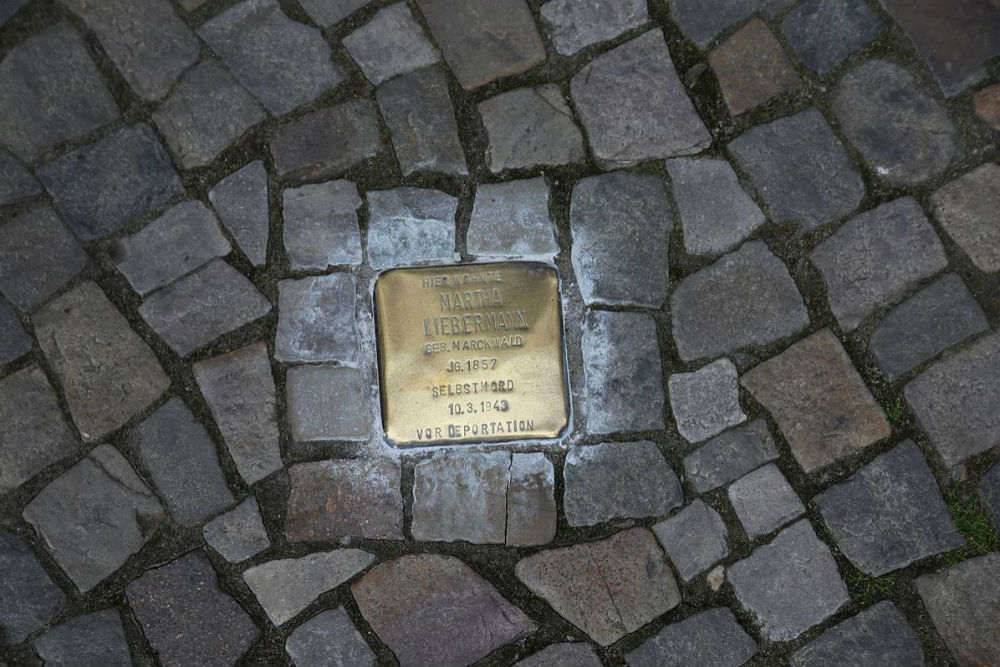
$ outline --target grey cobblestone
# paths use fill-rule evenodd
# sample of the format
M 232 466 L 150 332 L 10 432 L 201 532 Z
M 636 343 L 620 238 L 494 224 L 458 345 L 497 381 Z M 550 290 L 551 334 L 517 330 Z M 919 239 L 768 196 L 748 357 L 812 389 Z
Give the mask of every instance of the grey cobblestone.
M 555 230 L 549 214 L 550 194 L 544 178 L 527 179 L 495 184 L 482 184 L 478 186 L 467 236 L 467 249 L 470 254 L 483 259 L 503 259 L 526 258 L 552 260 L 559 251 L 555 236 Z
M 505 170 L 541 166 L 555 166 L 581 162 L 584 158 L 583 137 L 575 122 L 573 114 L 557 85 L 548 84 L 535 88 L 521 88 L 500 94 L 481 103 L 477 107 L 489 138 L 487 161 L 490 170 L 496 174 Z
M 726 526 L 719 514 L 710 506 L 700 500 L 696 500 L 673 516 L 653 526 L 654 533 L 683 580 L 689 582 L 728 555 L 727 537 L 728 533 Z
M 276 0 L 245 0 L 200 26 L 197 33 L 219 55 L 236 77 L 271 113 L 282 114 L 309 102 L 343 82 L 345 76 L 330 60 L 331 51 L 318 29 L 296 22 L 285 15 Z
M 353 13 L 368 4 L 371 0 L 300 0 L 300 4 L 313 20 L 322 27 L 328 27 L 346 18 Z
M 5 574 L 0 580 L 0 629 L 3 633 L 5 642 L 20 643 L 31 633 L 44 626 L 66 606 L 67 597 L 46 573 L 28 544 L 21 538 L 6 531 L 0 531 L 0 567 Z
M 299 362 L 335 361 L 354 366 L 359 362 L 358 336 L 356 321 L 356 284 L 353 275 L 346 273 L 335 273 L 329 275 L 304 278 L 300 280 L 287 280 L 279 282 L 279 317 L 275 337 L 275 358 L 280 361 Z
M 60 23 L 26 40 L 9 51 L 0 63 L 0 143 L 27 162 L 32 162 L 64 141 L 82 136 L 118 118 L 119 109 L 88 54 L 86 47 L 78 32 L 67 23 Z
M 805 508 L 793 489 L 775 464 L 770 463 L 733 482 L 728 488 L 727 495 L 734 510 L 748 537 L 752 540 L 769 533 L 786 524 L 804 513 Z
M 414 539 L 424 541 L 452 541 L 463 540 L 476 544 L 505 543 L 507 492 L 510 480 L 511 457 L 509 453 L 499 452 L 475 454 L 442 452 L 430 459 L 419 463 L 414 467 L 413 516 L 411 531 Z
M 42 188 L 38 182 L 20 161 L 15 156 L 4 150 L 0 149 L 0 206 L 15 204 L 31 199 L 42 194 Z
M 470 90 L 484 85 L 498 78 L 523 72 L 545 60 L 546 53 L 527 3 L 523 0 L 415 0 L 446 60 L 463 88 Z
M 147 125 L 139 124 L 116 130 L 94 143 L 64 155 L 38 168 L 37 175 L 53 198 L 56 206 L 79 239 L 85 241 L 108 236 L 130 223 L 162 208 L 183 194 L 183 186 L 166 152 Z
M 241 562 L 270 547 L 271 543 L 262 519 L 259 505 L 255 497 L 251 496 L 232 509 L 209 522 L 203 527 L 203 533 L 206 543 L 231 563 Z
M 223 225 L 233 237 L 238 247 L 256 267 L 266 264 L 269 235 L 269 220 L 267 172 L 262 161 L 258 160 L 248 164 L 223 179 L 208 192 L 208 196 Z
M 153 114 L 153 118 L 166 139 L 168 146 L 184 168 L 200 167 L 209 163 L 252 127 L 266 119 L 266 113 L 253 97 L 222 67 L 213 61 L 204 61 L 185 73 L 177 86 Z
M 937 190 L 931 197 L 932 212 L 946 232 L 965 252 L 976 267 L 983 271 L 992 272 L 1000 271 L 1000 230 L 991 221 L 991 214 L 1000 204 L 1000 166 L 994 163 L 987 163 L 954 180 Z
M 265 345 L 256 343 L 227 354 L 211 358 L 194 364 L 193 372 L 199 388 L 209 407 L 235 465 L 244 481 L 251 485 L 282 467 L 276 412 L 275 387 Z
M 843 61 L 877 37 L 886 28 L 863 0 L 805 0 L 793 9 L 782 22 L 782 30 L 803 62 L 822 76 L 827 75 Z
M 23 517 L 39 533 L 47 550 L 81 592 L 89 591 L 125 564 L 126 560 L 141 549 L 151 538 L 165 518 L 164 508 L 124 457 L 111 445 L 99 445 L 83 459 L 50 483 L 24 508 Z
M 436 63 L 441 58 L 425 36 L 405 3 L 401 2 L 378 11 L 370 21 L 344 38 L 343 43 L 348 52 L 371 82 L 377 85 L 397 75 Z
M 220 337 L 266 315 L 271 309 L 271 304 L 244 275 L 221 259 L 215 259 L 195 272 L 150 295 L 139 308 L 139 313 L 150 326 L 178 355 L 185 356 Z
M 947 261 L 943 247 L 932 226 L 915 200 L 909 197 L 894 200 L 853 217 L 813 251 L 809 258 L 824 276 L 831 309 L 844 330 L 853 330 L 870 314 L 879 307 L 891 304 L 919 282 L 946 267 Z
M 46 206 L 28 212 L 0 226 L 0 292 L 13 304 L 22 310 L 31 310 L 50 298 L 85 268 L 88 262 L 87 255 L 53 210 Z
M 152 404 L 170 386 L 170 381 L 152 351 L 129 325 L 96 284 L 85 282 L 50 302 L 32 318 L 40 347 L 59 379 L 72 417 L 84 440 L 92 443 L 122 426 L 136 414 Z
M 435 67 L 404 74 L 380 86 L 376 91 L 376 97 L 384 120 L 391 134 L 392 143 L 404 176 L 423 171 L 459 176 L 469 174 L 459 135 L 447 79 L 440 69 Z
M 728 149 L 738 163 L 747 173 L 768 210 L 771 220 L 777 223 L 795 223 L 809 230 L 843 217 L 854 211 L 866 192 L 860 174 L 819 110 L 809 109 L 796 114 L 754 127 L 730 143 Z
M 868 347 L 889 379 L 894 380 L 928 359 L 974 335 L 989 330 L 989 324 L 985 313 L 958 275 L 947 274 L 892 310 L 873 333 Z
M 327 440 L 348 441 L 366 440 L 369 435 L 370 421 L 364 397 L 364 386 L 361 372 L 354 368 L 322 365 L 291 367 L 286 376 L 288 420 L 295 441 L 323 441 Z
M 559 54 L 566 56 L 572 55 L 588 46 L 613 39 L 628 30 L 641 26 L 649 20 L 646 4 L 640 0 L 621 0 L 615 1 L 599 0 L 595 2 L 575 2 L 571 0 L 550 0 L 542 5 L 539 12 L 545 24 L 549 36 Z
M 687 361 L 730 353 L 749 346 L 768 344 L 801 331 L 809 324 L 809 316 L 800 293 L 784 264 L 760 241 L 751 241 L 702 270 L 681 280 L 671 295 L 671 309 L 673 335 L 681 358 Z
M 357 211 L 363 204 L 353 181 L 337 180 L 288 189 L 283 192 L 283 241 L 292 269 L 326 271 L 330 267 L 344 265 L 357 266 L 362 262 L 361 234 L 358 223 Z
M 649 441 L 606 443 L 574 447 L 568 453 L 564 469 L 565 491 L 563 499 L 567 522 L 572 526 L 592 525 L 611 520 L 663 516 L 683 503 L 683 493 L 678 478 L 654 443 Z
M 686 474 L 697 492 L 702 493 L 724 485 L 740 477 L 767 462 L 778 458 L 778 451 L 771 436 L 766 423 L 762 420 L 756 420 L 747 424 L 725 432 L 705 442 L 701 447 L 684 458 L 684 466 Z
M 283 625 L 301 612 L 320 595 L 338 586 L 366 568 L 375 558 L 371 553 L 357 549 L 338 549 L 333 551 L 312 553 L 299 558 L 274 560 L 247 569 L 242 577 L 272 622 L 277 626 Z
M 916 636 L 898 609 L 890 602 L 883 601 L 838 624 L 804 646 L 793 654 L 791 661 L 792 667 L 855 667 L 859 665 L 879 665 L 887 667 L 924 667 L 924 655 Z
M 215 258 L 227 255 L 231 250 L 231 246 L 220 230 L 215 216 L 202 202 L 190 201 L 175 206 L 135 234 L 118 239 L 114 244 L 112 254 L 116 267 L 138 293 L 144 295 L 196 269 Z
M 369 191 L 366 196 L 370 211 L 370 221 L 368 229 L 368 263 L 375 270 L 420 263 L 453 260 L 455 256 L 455 218 L 458 206 L 458 199 L 439 191 L 427 189 L 405 187 L 392 190 Z
M 514 667 L 599 667 L 602 663 L 590 645 L 583 643 L 560 643 L 551 645 L 517 663 Z
M 270 147 L 275 166 L 280 177 L 292 180 L 310 180 L 332 177 L 348 170 L 377 155 L 382 147 L 374 106 L 368 100 L 352 100 L 336 106 L 312 112 L 278 128 L 272 137 Z
M 0 366 L 14 361 L 31 351 L 33 343 L 31 336 L 27 333 L 13 308 L 5 303 L 0 302 Z
M 296 667 L 327 667 L 333 665 L 340 665 L 356 667 L 374 667 L 376 657 L 342 608 L 321 612 L 301 625 L 289 635 L 285 645 L 286 651 Z
M 698 115 L 679 78 L 661 31 L 654 29 L 597 57 L 577 73 L 571 81 L 571 95 L 584 126 L 596 161 L 604 168 L 628 167 L 649 159 L 697 153 L 711 143 L 711 135 Z M 633 85 L 636 78 L 647 82 L 642 88 Z M 615 100 L 615 104 L 609 105 L 607 100 Z
M 627 654 L 626 660 L 629 667 L 740 667 L 756 654 L 757 646 L 753 639 L 745 632 L 729 609 L 715 608 L 698 614 L 668 626 L 655 636 Z
M 114 608 L 76 617 L 49 630 L 34 641 L 33 646 L 47 667 L 132 667 L 133 663 L 119 613 Z
M 85 0 L 63 0 L 64 5 L 79 16 L 96 35 L 103 48 L 131 87 L 140 97 L 151 101 L 161 99 L 170 89 L 181 73 L 198 59 L 200 46 L 197 39 L 168 4 L 152 0 L 106 0 L 98 3 Z
M 670 235 L 673 225 L 669 195 L 663 179 L 657 176 L 617 172 L 581 179 L 573 189 L 570 212 L 573 266 L 583 298 L 589 304 L 659 306 L 667 299 L 669 283 L 668 251 Z
M 746 420 L 746 416 L 739 403 L 738 374 L 736 367 L 727 359 L 723 358 L 706 365 L 694 372 L 671 374 L 667 380 L 671 406 L 678 431 L 688 442 L 700 442 Z
M 896 64 L 880 60 L 871 60 L 846 73 L 833 100 L 833 108 L 847 138 L 858 150 L 868 165 L 885 181 L 894 185 L 918 185 L 943 172 L 959 153 L 958 134 L 945 109 L 918 84 L 914 76 Z
M 590 311 L 587 315 L 583 333 L 582 344 L 586 397 L 584 406 L 589 432 L 593 434 L 660 429 L 664 428 L 663 411 L 664 402 L 660 353 L 654 320 L 647 315 L 636 313 L 617 313 Z M 633 395 L 644 396 L 641 405 L 631 399 Z M 629 387 L 629 392 L 621 392 L 622 387 Z

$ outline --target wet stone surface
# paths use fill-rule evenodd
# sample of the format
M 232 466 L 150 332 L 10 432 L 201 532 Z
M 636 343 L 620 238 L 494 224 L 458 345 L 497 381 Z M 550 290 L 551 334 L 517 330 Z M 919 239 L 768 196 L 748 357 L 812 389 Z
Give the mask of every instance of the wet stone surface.
M 511 667 L 923 667 L 996 667 L 1000 509 L 1000 224 L 999 0 L 80 0 L 0 0 L 0 667 Z M 401 445 L 385 435 L 384 390 L 401 391 L 436 408 L 411 426 L 430 434 L 462 421 L 485 433 L 538 408 L 522 370 L 540 329 L 509 274 L 484 262 L 537 261 L 555 270 L 563 349 L 552 349 L 566 387 L 566 427 L 551 439 Z M 384 270 L 430 266 L 402 360 L 380 356 L 374 285 Z M 414 363 L 441 370 L 425 383 L 380 372 Z M 462 333 L 495 314 L 521 328 Z M 422 319 L 459 322 L 446 333 Z

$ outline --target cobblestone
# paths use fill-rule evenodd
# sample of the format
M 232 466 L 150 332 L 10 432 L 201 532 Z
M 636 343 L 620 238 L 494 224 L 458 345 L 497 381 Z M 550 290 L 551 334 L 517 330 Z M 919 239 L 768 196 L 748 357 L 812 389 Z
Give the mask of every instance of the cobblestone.
M 846 587 L 841 579 L 829 548 L 818 539 L 808 521 L 802 520 L 780 532 L 770 543 L 758 548 L 748 557 L 728 567 L 729 579 L 738 600 L 758 621 L 762 636 L 769 641 L 788 641 L 836 613 L 849 599 Z
M 728 488 L 727 492 L 729 500 L 749 539 L 754 540 L 773 531 L 805 513 L 805 508 L 793 489 L 775 464 L 770 463 L 733 482 Z
M 417 464 L 414 469 L 413 508 L 411 531 L 414 539 L 422 541 L 454 541 L 463 540 L 476 544 L 505 543 L 507 492 L 510 481 L 511 456 L 504 452 L 473 454 L 444 452 Z
M 375 270 L 420 263 L 453 260 L 455 253 L 455 218 L 458 206 L 458 199 L 439 191 L 427 189 L 405 187 L 392 190 L 369 191 L 366 197 L 370 212 L 370 220 L 368 230 L 368 263 Z
M 796 343 L 777 356 L 757 366 L 741 378 L 741 383 L 773 416 L 790 447 L 794 458 L 806 472 L 813 472 L 889 436 L 891 431 L 883 412 L 872 396 L 838 340 L 829 329 L 824 329 Z
M 690 442 L 699 442 L 747 420 L 739 402 L 738 375 L 736 367 L 727 359 L 723 358 L 706 365 L 694 372 L 671 374 L 667 380 L 671 406 L 679 433 Z
M 627 654 L 626 661 L 629 667 L 738 667 L 744 664 L 757 653 L 757 644 L 742 628 L 731 611 L 725 608 L 714 608 L 668 626 L 655 636 Z
M 701 447 L 684 458 L 684 467 L 686 475 L 697 492 L 703 493 L 724 485 L 742 476 L 767 462 L 778 458 L 778 451 L 771 436 L 766 423 L 762 420 L 755 420 L 748 424 L 731 429 L 705 442 Z
M 865 188 L 860 174 L 821 113 L 815 109 L 808 110 L 752 128 L 729 144 L 728 149 L 740 167 L 745 170 L 765 205 L 772 221 L 778 223 L 795 223 L 808 230 L 844 217 L 854 211 L 865 195 Z
M 646 529 L 634 528 L 616 534 L 605 540 L 545 551 L 519 561 L 515 569 L 516 576 L 533 592 L 547 601 L 554 610 L 602 646 L 607 646 L 678 605 L 682 601 L 675 580 L 652 533 Z
M 72 417 L 84 440 L 93 443 L 122 426 L 135 415 L 155 402 L 170 385 L 170 381 L 150 348 L 133 330 L 96 284 L 85 282 L 51 301 L 32 318 L 40 347 L 59 380 Z
M 887 377 L 894 381 L 916 366 L 974 335 L 989 330 L 989 325 L 985 313 L 958 275 L 947 274 L 889 312 L 871 336 L 869 348 Z
M 524 0 L 417 0 L 417 5 L 427 21 L 445 59 L 463 88 L 471 90 L 484 85 L 498 78 L 524 72 L 545 60 L 546 54 L 528 5 Z
M 864 319 L 878 308 L 892 304 L 921 281 L 948 266 L 944 249 L 934 229 L 915 200 L 908 197 L 894 200 L 853 217 L 813 251 L 809 258 L 824 277 L 831 309 L 842 328 L 849 331 L 858 327 Z
M 679 480 L 655 444 L 649 441 L 618 443 L 605 443 L 575 447 L 568 453 L 564 469 L 565 490 L 563 499 L 567 522 L 572 526 L 592 525 L 616 519 L 627 519 L 665 515 L 683 503 L 683 494 Z
M 29 200 L 42 194 L 42 188 L 36 179 L 30 174 L 26 168 L 16 157 L 4 150 L 0 149 L 0 207 L 18 203 Z
M 300 0 L 301 6 L 316 23 L 323 27 L 328 27 L 334 25 L 368 4 L 370 0 Z
M 815 501 L 839 548 L 853 564 L 868 575 L 880 576 L 926 557 L 961 547 L 965 542 L 953 523 L 931 471 L 915 443 L 906 441 L 877 458 L 849 479 L 831 487 L 816 496 Z
M 563 165 L 580 162 L 584 159 L 583 137 L 558 86 L 548 84 L 535 88 L 521 88 L 500 94 L 481 103 L 477 107 L 489 138 L 487 161 L 490 170 L 496 174 L 508 169 Z
M 296 667 L 327 667 L 331 665 L 340 665 L 356 667 L 375 667 L 376 657 L 342 608 L 321 612 L 301 625 L 289 635 L 285 645 L 286 651 Z
M 200 167 L 208 164 L 252 127 L 266 119 L 266 113 L 253 97 L 221 66 L 213 61 L 204 61 L 184 74 L 177 86 L 153 114 L 157 126 L 165 136 L 168 146 L 184 168 Z
M 193 271 L 216 257 L 223 257 L 231 252 L 231 246 L 220 230 L 215 216 L 202 202 L 190 201 L 172 207 L 161 216 L 134 234 L 117 240 L 114 244 L 112 253 L 116 267 L 139 294 L 144 295 Z
M 671 15 L 686 36 L 703 50 L 726 28 L 742 21 L 760 9 L 768 15 L 773 16 L 791 4 L 790 0 L 670 0 Z
M 288 470 L 291 486 L 287 507 L 285 530 L 286 536 L 293 541 L 323 541 L 351 537 L 378 539 L 402 539 L 403 503 L 400 488 L 400 465 L 387 459 L 373 458 L 365 460 L 325 461 L 292 465 Z
M 955 354 L 933 364 L 905 386 L 904 393 L 920 424 L 926 431 L 932 444 L 947 466 L 954 466 L 967 458 L 1000 444 L 1000 337 L 995 333 L 982 338 Z
M 367 413 L 364 395 L 364 384 L 361 372 L 354 368 L 322 365 L 293 367 L 289 369 L 286 377 L 288 418 L 293 437 L 297 441 L 324 441 L 328 440 L 349 441 L 366 440 L 369 435 L 370 417 Z
M 911 74 L 896 64 L 880 60 L 871 60 L 853 69 L 844 76 L 834 97 L 833 108 L 847 138 L 856 147 L 867 164 L 886 182 L 895 185 L 917 185 L 943 172 L 959 153 L 958 134 L 945 109 L 920 86 Z
M 1000 204 L 1000 166 L 994 163 L 986 163 L 938 189 L 931 197 L 933 214 L 948 235 L 969 257 L 975 266 L 986 273 L 1000 271 L 1000 229 L 991 222 L 991 214 Z
M 510 481 L 506 495 L 506 545 L 511 546 L 531 546 L 549 543 L 555 537 L 557 530 L 557 507 L 555 497 L 555 475 L 552 463 L 542 453 L 513 453 L 510 471 Z
M 884 31 L 885 27 L 863 0 L 805 0 L 789 12 L 782 24 L 782 30 L 801 60 L 809 67 L 825 77 L 845 60 L 876 38 Z
M 496 184 L 482 184 L 477 189 L 466 242 L 469 253 L 481 259 L 504 259 L 527 258 L 551 261 L 559 251 L 554 228 L 549 212 L 550 196 L 548 187 L 543 177 Z
M 271 544 L 267 531 L 263 523 L 258 502 L 252 495 L 234 508 L 205 524 L 203 533 L 206 543 L 230 563 L 239 563 L 269 548 Z
M 809 324 L 809 316 L 800 294 L 785 265 L 760 241 L 751 241 L 707 267 L 681 280 L 671 295 L 672 330 L 680 357 L 685 361 L 731 353 L 748 346 L 765 345 L 799 332 Z
M 269 234 L 269 221 L 267 172 L 262 161 L 256 160 L 241 168 L 223 179 L 208 192 L 208 196 L 223 225 L 233 237 L 238 247 L 256 267 L 266 263 Z
M 31 548 L 23 539 L 6 531 L 0 531 L 0 566 L 5 575 L 0 581 L 0 629 L 3 633 L 5 642 L 20 643 L 30 634 L 50 622 L 66 605 L 67 597 L 45 572 Z
M 149 473 L 156 491 L 178 523 L 188 526 L 200 525 L 205 519 L 232 503 L 234 499 L 226 483 L 213 442 L 204 427 L 195 421 L 194 417 L 181 400 L 174 398 L 158 409 L 137 426 L 131 434 L 129 445 L 139 456 L 141 463 Z
M 586 395 L 584 406 L 589 432 L 593 434 L 660 429 L 664 427 L 663 413 L 664 401 L 660 355 L 655 323 L 648 315 L 637 313 L 617 313 L 590 311 L 587 315 L 583 333 L 582 345 Z M 635 395 L 644 396 L 640 406 L 619 388 L 628 386 Z
M 56 395 L 41 369 L 36 366 L 30 366 L 0 380 L 0 468 L 0 494 L 9 492 L 53 463 L 75 452 L 76 444 L 60 412 Z
M 418 667 L 422 665 L 439 665 L 443 667 L 459 667 L 472 663 L 504 645 L 527 635 L 537 627 L 526 615 L 501 596 L 493 586 L 454 557 L 424 554 L 405 556 L 376 566 L 350 589 L 363 615 L 379 638 L 393 651 L 401 667 Z
M 300 558 L 274 560 L 250 568 L 244 572 L 243 578 L 271 621 L 277 626 L 282 625 L 302 612 L 320 595 L 340 585 L 366 568 L 375 558 L 371 553 L 357 549 L 339 549 L 334 551 L 313 553 Z
M 791 663 L 793 667 L 853 667 L 857 665 L 882 665 L 886 667 L 923 667 L 924 655 L 916 637 L 903 616 L 891 602 L 883 601 L 840 623 L 807 644 L 792 655 Z
M 602 663 L 590 645 L 583 643 L 560 643 L 551 645 L 517 663 L 514 667 L 600 667 Z
M 246 612 L 219 587 L 217 576 L 206 556 L 197 550 L 160 567 L 150 570 L 126 587 L 126 597 L 140 624 L 146 638 L 157 653 L 163 667 L 189 667 L 193 665 L 217 665 L 221 667 L 232 667 L 260 636 L 260 632 Z
M 571 94 L 586 131 L 595 160 L 605 169 L 631 166 L 646 160 L 696 153 L 707 147 L 712 139 L 704 123 L 699 117 L 679 78 L 661 31 L 655 28 L 597 57 L 577 73 L 571 80 Z M 644 86 L 634 86 L 634 80 L 643 80 Z M 609 105 L 607 100 L 615 100 L 615 104 Z
M 32 338 L 25 330 L 14 309 L 5 303 L 0 302 L 0 366 L 15 361 L 32 350 L 33 343 Z
M 336 273 L 328 275 L 303 278 L 299 280 L 287 280 L 279 282 L 279 317 L 275 337 L 275 358 L 280 361 L 299 362 L 335 361 L 351 365 L 357 364 L 359 357 L 356 323 L 356 286 L 354 277 L 347 273 Z
M 185 356 L 218 338 L 268 314 L 272 305 L 244 275 L 221 259 L 214 259 L 199 270 L 150 295 L 139 308 L 139 313 L 146 322 L 178 355 Z
M 601 0 L 595 2 L 581 3 L 570 0 L 550 0 L 541 6 L 540 13 L 550 39 L 559 55 L 570 56 L 588 46 L 613 39 L 631 29 L 641 26 L 649 20 L 647 6 L 640 0 L 624 0 L 617 2 L 608 2 Z
M 376 91 L 376 98 L 386 125 L 390 132 L 397 159 L 405 177 L 418 172 L 428 172 L 459 176 L 468 175 L 468 169 L 459 135 L 446 75 L 438 68 L 432 67 L 402 75 L 380 86 Z
M 119 613 L 114 608 L 76 617 L 49 630 L 34 641 L 33 646 L 46 665 L 53 667 L 132 667 L 133 663 Z
M 755 202 L 742 188 L 732 167 L 726 160 L 714 158 L 678 158 L 665 161 L 683 232 L 685 250 L 689 253 L 701 255 L 716 255 L 732 249 L 743 241 L 759 226 L 765 222 L 765 217 Z
M 337 180 L 285 190 L 283 194 L 283 213 L 284 217 L 283 236 L 285 250 L 292 268 L 303 270 L 326 270 L 331 267 L 343 265 L 360 266 L 362 259 L 361 234 L 359 229 L 357 212 L 362 203 L 355 184 L 346 180 Z
M 29 38 L 9 51 L 0 63 L 0 143 L 27 162 L 32 162 L 63 142 L 80 137 L 118 118 L 119 109 L 96 68 L 79 33 L 67 23 L 63 22 Z
M 200 47 L 197 39 L 176 14 L 171 6 L 155 0 L 109 0 L 101 2 L 89 2 L 85 0 L 64 0 L 63 4 L 71 11 L 78 15 L 96 35 L 103 48 L 132 89 L 141 97 L 150 101 L 161 99 L 170 89 L 182 72 L 198 59 Z
M 994 552 L 957 564 L 943 571 L 918 577 L 914 583 L 935 626 L 961 667 L 984 667 L 1000 659 L 1000 638 L 994 630 L 1000 622 L 1000 584 L 994 575 L 1000 565 L 1000 555 Z
M 348 52 L 371 82 L 377 85 L 397 75 L 436 63 L 441 58 L 425 36 L 405 3 L 401 2 L 389 6 L 377 12 L 371 20 L 344 38 L 343 43 Z
M 696 500 L 673 516 L 653 526 L 653 531 L 682 579 L 687 583 L 716 563 L 727 557 L 729 551 L 727 543 L 727 528 L 719 514 L 710 506 L 700 500 Z
M 0 226 L 0 292 L 14 305 L 22 310 L 31 310 L 50 298 L 85 268 L 88 262 L 87 255 L 51 208 L 43 207 L 28 212 Z
M 89 591 L 124 565 L 128 558 L 142 549 L 165 518 L 163 507 L 125 458 L 111 445 L 99 445 L 83 459 L 50 483 L 24 508 L 23 517 L 39 534 L 48 551 L 81 592 Z
M 276 416 L 275 386 L 264 343 L 256 343 L 227 354 L 193 364 L 193 372 L 199 388 L 209 407 L 236 468 L 246 483 L 253 484 L 281 468 L 282 464 Z
M 658 176 L 617 172 L 581 179 L 573 190 L 570 212 L 573 266 L 583 298 L 589 304 L 659 306 L 666 300 L 669 284 L 668 263 L 669 237 L 673 227 L 670 198 L 664 180 Z
M 731 114 L 735 116 L 767 102 L 776 96 L 793 91 L 800 87 L 801 82 L 794 68 L 774 35 L 761 19 L 752 19 L 710 53 L 708 60 L 719 82 L 723 97 Z
M 913 43 L 933 74 L 945 95 L 954 96 L 984 76 L 983 62 L 1000 53 L 1000 9 L 983 0 L 962 0 L 955 2 L 936 0 L 882 0 L 883 7 L 890 13 Z
M 374 105 L 366 100 L 351 100 L 335 107 L 314 111 L 278 128 L 272 137 L 270 147 L 275 166 L 280 177 L 292 180 L 313 180 L 331 177 L 342 173 L 376 156 L 382 147 Z
M 343 82 L 344 74 L 332 64 L 330 47 L 323 39 L 318 29 L 296 22 L 284 14 L 276 0 L 245 0 L 198 27 L 198 34 L 222 59 L 236 77 L 272 114 L 283 114 L 311 101 Z
M 79 239 L 88 241 L 113 234 L 135 220 L 145 217 L 179 198 L 183 193 L 182 184 L 166 152 L 147 125 L 139 124 L 116 130 L 94 143 L 75 150 L 39 167 L 36 173 L 53 199 L 57 208 Z

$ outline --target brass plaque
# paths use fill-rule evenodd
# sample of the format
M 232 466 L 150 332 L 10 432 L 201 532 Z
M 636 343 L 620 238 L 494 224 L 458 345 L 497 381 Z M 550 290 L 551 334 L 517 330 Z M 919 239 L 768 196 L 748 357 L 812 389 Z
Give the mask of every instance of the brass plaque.
M 383 421 L 387 437 L 398 445 L 423 445 L 558 437 L 569 421 L 557 272 L 550 266 L 529 261 L 389 270 L 378 277 L 375 288 L 375 305 L 378 340 Z

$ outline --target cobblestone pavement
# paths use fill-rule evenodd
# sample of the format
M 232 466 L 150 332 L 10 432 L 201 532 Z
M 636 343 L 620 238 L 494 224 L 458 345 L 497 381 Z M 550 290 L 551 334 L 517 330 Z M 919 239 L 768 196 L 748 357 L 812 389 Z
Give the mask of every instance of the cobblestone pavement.
M 985 0 L 0 0 L 0 666 L 368 666 L 998 667 L 1000 652 L 1000 3 Z M 393 266 L 522 258 L 555 262 L 562 279 L 573 423 L 559 441 L 399 451 L 385 440 L 380 419 L 371 296 L 376 272 Z

